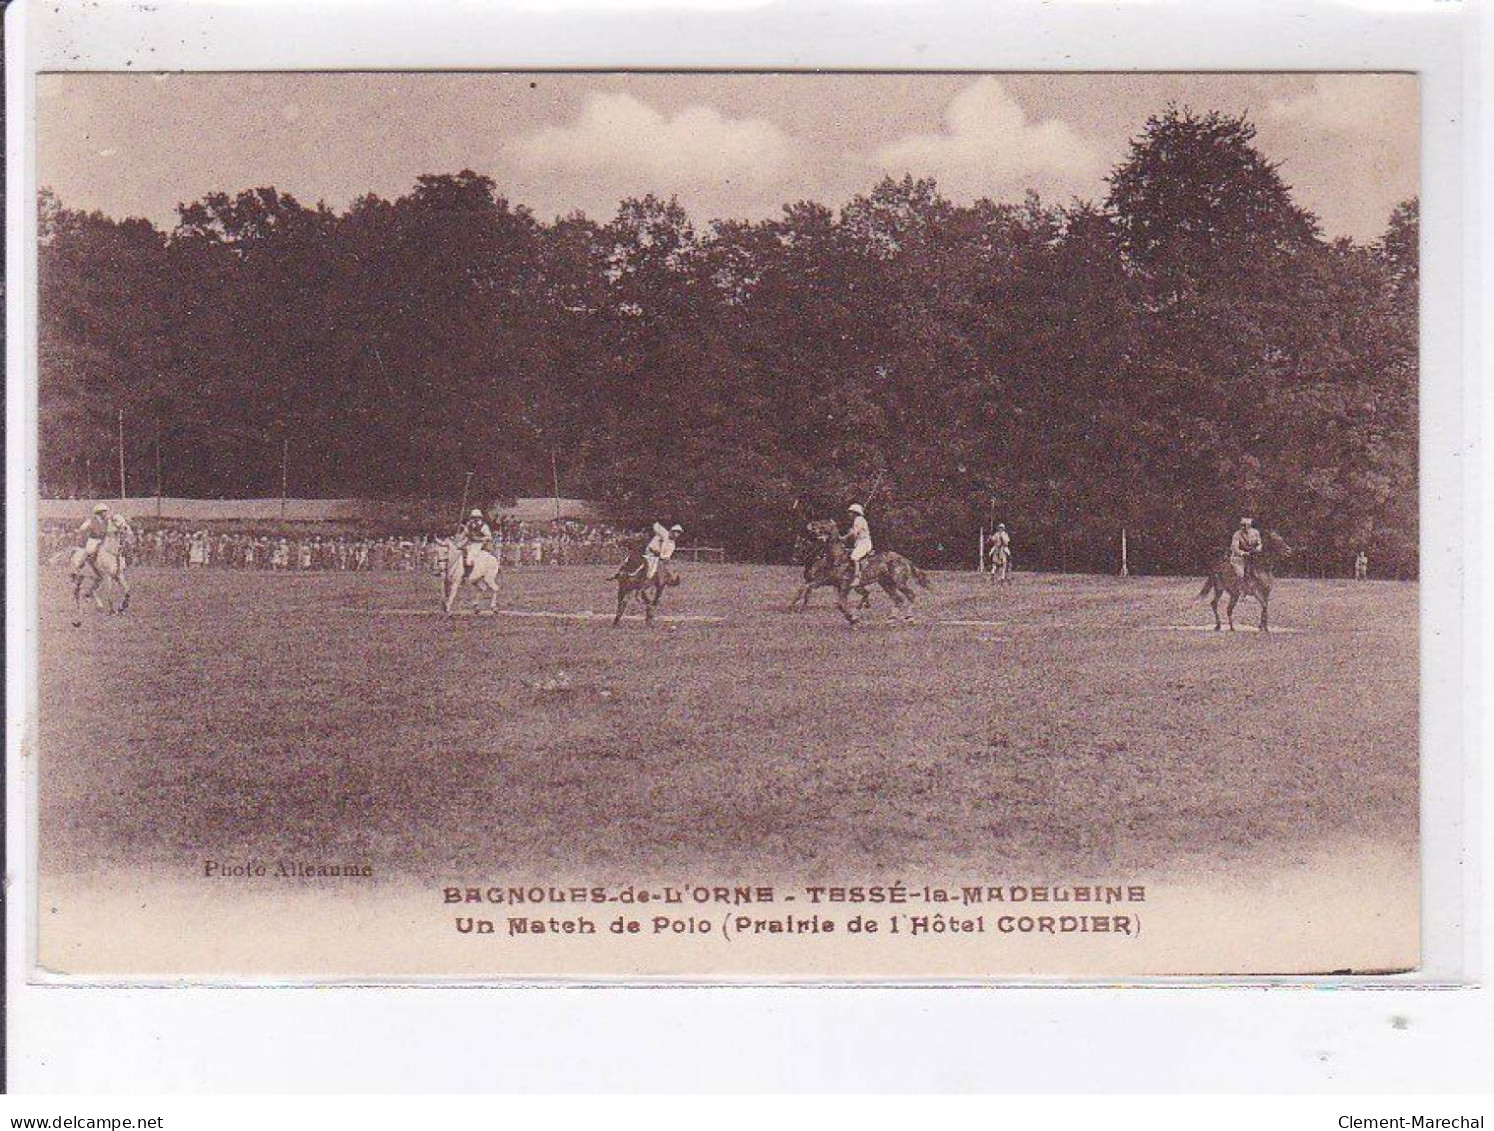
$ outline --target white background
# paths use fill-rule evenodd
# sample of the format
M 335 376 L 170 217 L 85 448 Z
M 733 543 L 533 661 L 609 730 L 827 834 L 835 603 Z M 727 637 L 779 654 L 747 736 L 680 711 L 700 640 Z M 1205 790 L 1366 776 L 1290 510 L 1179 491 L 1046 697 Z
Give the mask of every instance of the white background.
M 1487 233 L 1473 188 L 1494 174 L 1474 114 L 1483 67 L 1473 52 L 1477 13 L 1455 2 L 1390 5 L 1052 2 L 991 5 L 813 4 L 777 7 L 707 3 L 523 4 L 323 3 L 18 2 L 7 15 L 10 374 L 7 390 L 7 718 L 11 1089 L 21 1092 L 641 1090 L 994 1090 L 1029 1091 L 1486 1090 L 1494 1088 L 1494 1012 L 1488 990 L 1469 988 L 1490 965 L 1479 922 L 1478 816 L 1488 797 L 1479 769 L 1485 694 L 1477 647 L 1487 627 L 1475 588 L 1465 588 L 1462 560 L 1480 561 L 1483 470 L 1476 331 L 1491 313 L 1474 235 Z M 707 989 L 405 988 L 114 989 L 28 986 L 20 956 L 29 953 L 28 777 L 20 768 L 34 691 L 34 310 L 34 178 L 29 168 L 31 79 L 37 69 L 527 68 L 533 67 L 807 67 L 1005 70 L 1396 69 L 1423 73 L 1423 725 L 1428 975 L 1416 986 L 1379 991 L 1294 988 Z

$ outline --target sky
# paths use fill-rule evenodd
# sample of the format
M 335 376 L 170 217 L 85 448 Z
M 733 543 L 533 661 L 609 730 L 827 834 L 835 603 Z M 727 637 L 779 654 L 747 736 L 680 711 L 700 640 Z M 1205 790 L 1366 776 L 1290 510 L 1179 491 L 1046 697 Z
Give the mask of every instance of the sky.
M 933 176 L 951 200 L 1019 200 L 1030 188 L 1052 203 L 1104 199 L 1106 173 L 1121 161 L 1148 118 L 1173 102 L 1200 111 L 1246 112 L 1258 129 L 1257 143 L 1329 235 L 1369 242 L 1381 235 L 1392 207 L 1418 190 L 1419 112 L 1416 76 L 1359 74 L 1049 74 L 333 73 L 181 74 L 43 74 L 37 86 L 39 184 L 53 189 L 67 206 L 174 225 L 177 206 L 211 193 L 270 185 L 303 201 L 341 209 L 366 192 L 390 198 L 409 192 L 419 174 L 474 170 L 494 178 L 501 194 L 547 220 L 576 210 L 606 221 L 627 195 L 677 195 L 702 230 L 711 219 L 770 217 L 801 198 L 839 206 L 889 175 Z

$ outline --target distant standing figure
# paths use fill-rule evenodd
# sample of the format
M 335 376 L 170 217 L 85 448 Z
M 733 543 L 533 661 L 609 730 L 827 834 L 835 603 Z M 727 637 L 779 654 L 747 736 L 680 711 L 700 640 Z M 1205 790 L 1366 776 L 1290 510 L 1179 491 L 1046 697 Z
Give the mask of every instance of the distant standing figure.
M 1010 581 L 1010 536 L 1004 524 L 998 524 L 991 537 L 989 555 L 990 569 L 993 581 Z
M 1368 576 L 1369 561 L 1367 553 L 1362 549 L 1356 556 L 1354 564 L 1354 573 L 1356 580 L 1366 580 Z

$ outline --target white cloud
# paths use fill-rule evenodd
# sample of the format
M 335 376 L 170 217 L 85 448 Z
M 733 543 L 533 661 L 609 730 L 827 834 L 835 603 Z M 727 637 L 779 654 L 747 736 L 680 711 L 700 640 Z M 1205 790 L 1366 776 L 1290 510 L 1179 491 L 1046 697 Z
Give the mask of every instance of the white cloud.
M 880 148 L 873 157 L 874 164 L 890 173 L 934 174 L 941 187 L 963 196 L 995 195 L 1000 189 L 1015 186 L 1079 188 L 1099 179 L 1100 161 L 1095 149 L 1063 121 L 1055 119 L 1034 123 L 997 78 L 987 76 L 960 91 L 945 108 L 945 126 L 941 132 L 910 135 Z
M 763 119 L 726 117 L 710 106 L 689 106 L 670 118 L 629 94 L 591 94 L 577 119 L 568 125 L 543 128 L 517 138 L 507 147 L 508 155 L 526 171 L 573 174 L 606 173 L 639 180 L 641 186 L 667 192 L 680 185 L 736 178 L 762 183 L 776 176 L 790 158 L 791 142 L 776 125 Z
M 1310 89 L 1296 96 L 1271 100 L 1267 107 L 1265 117 L 1274 122 L 1293 124 L 1327 132 L 1363 134 L 1395 131 L 1410 116 L 1413 129 L 1416 109 L 1413 78 L 1405 75 L 1401 82 L 1387 81 L 1387 75 L 1316 75 Z

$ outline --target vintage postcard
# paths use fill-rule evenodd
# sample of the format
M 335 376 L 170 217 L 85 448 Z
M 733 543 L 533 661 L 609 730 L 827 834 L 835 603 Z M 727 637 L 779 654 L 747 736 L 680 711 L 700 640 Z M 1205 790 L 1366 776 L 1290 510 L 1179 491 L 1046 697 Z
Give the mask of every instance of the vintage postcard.
M 42 73 L 36 83 L 38 694 L 34 755 L 37 978 L 952 980 L 1406 972 L 1420 966 L 1418 586 L 1418 80 L 1414 74 L 580 73 Z

